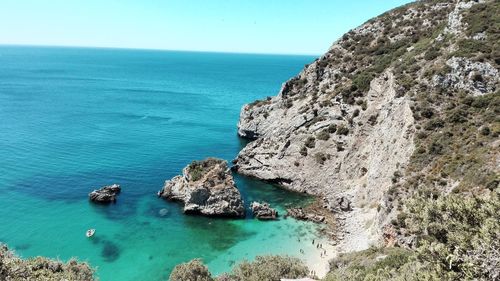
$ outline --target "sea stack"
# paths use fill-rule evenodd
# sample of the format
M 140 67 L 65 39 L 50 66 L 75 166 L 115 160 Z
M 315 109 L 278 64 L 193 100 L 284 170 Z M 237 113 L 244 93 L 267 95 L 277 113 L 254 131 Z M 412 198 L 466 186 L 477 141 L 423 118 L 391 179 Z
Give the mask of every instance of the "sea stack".
M 271 208 L 269 204 L 265 203 L 253 202 L 250 207 L 253 213 L 254 217 L 260 220 L 276 220 L 278 216 L 278 213 L 275 209 Z
M 181 201 L 184 205 L 184 212 L 188 214 L 195 214 L 218 217 L 244 217 L 245 211 L 242 198 L 240 193 L 236 187 L 233 177 L 226 161 L 221 159 L 210 158 L 200 161 L 194 161 L 183 169 L 182 175 L 176 176 L 170 180 L 166 181 L 163 189 L 159 191 L 158 195 L 166 199 L 174 201 Z
M 116 202 L 116 198 L 119 194 L 121 192 L 121 188 L 119 184 L 114 184 L 109 186 L 105 186 L 100 189 L 92 191 L 92 192 L 88 194 L 89 198 L 92 202 L 101 203 L 109 203 L 113 202 L 114 203 Z

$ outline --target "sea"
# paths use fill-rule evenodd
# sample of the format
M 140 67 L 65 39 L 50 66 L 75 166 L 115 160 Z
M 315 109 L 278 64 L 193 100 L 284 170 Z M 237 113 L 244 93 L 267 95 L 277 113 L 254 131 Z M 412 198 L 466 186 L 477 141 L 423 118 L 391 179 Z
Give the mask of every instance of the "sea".
M 97 271 L 96 275 L 101 281 L 116 280 L 167 280 L 174 265 L 200 257 L 214 275 L 228 271 L 242 260 L 252 260 L 256 255 L 285 254 L 307 260 L 307 256 L 317 250 L 310 240 L 320 237 L 318 225 L 282 217 L 276 221 L 260 221 L 252 218 L 250 211 L 245 219 L 221 219 L 184 215 L 180 204 L 163 200 L 156 196 L 165 181 L 178 174 L 190 161 L 216 156 L 231 161 L 247 142 L 237 136 L 237 124 L 241 107 L 246 103 L 277 94 L 283 82 L 297 74 L 307 64 L 315 59 L 311 56 L 267 55 L 90 48 L 0 46 L 0 242 L 6 244 L 23 258 L 45 256 L 66 261 L 73 258 L 90 263 Z M 256 180 L 235 175 L 236 183 L 244 198 L 246 208 L 253 200 L 269 202 L 283 216 L 286 206 L 302 206 L 313 199 Z M 116 204 L 98 205 L 89 202 L 88 193 L 97 188 L 116 183 L 123 187 Z M 85 234 L 89 228 L 97 229 L 93 238 L 87 238 Z

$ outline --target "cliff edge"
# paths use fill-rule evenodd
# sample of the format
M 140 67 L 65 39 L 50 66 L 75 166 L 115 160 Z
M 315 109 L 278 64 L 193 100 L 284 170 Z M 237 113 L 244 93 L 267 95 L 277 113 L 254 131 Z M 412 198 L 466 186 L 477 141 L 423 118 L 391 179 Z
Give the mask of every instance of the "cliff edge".
M 297 76 L 284 83 L 278 95 L 243 106 L 238 125 L 238 135 L 253 140 L 236 156 L 234 169 L 239 173 L 278 184 L 288 189 L 324 197 L 325 207 L 338 214 L 340 251 L 355 251 L 382 244 L 387 231 L 395 227 L 390 223 L 404 206 L 403 201 L 419 190 L 419 186 L 431 187 L 440 194 L 474 190 L 489 190 L 486 185 L 497 184 L 500 159 L 498 151 L 498 101 L 500 52 L 498 26 L 499 3 L 495 1 L 419 1 L 388 12 L 345 34 L 324 55 L 305 67 Z M 346 211 L 339 207 L 340 202 L 349 202 L 353 208 Z M 472 155 L 481 165 L 471 165 L 465 160 Z

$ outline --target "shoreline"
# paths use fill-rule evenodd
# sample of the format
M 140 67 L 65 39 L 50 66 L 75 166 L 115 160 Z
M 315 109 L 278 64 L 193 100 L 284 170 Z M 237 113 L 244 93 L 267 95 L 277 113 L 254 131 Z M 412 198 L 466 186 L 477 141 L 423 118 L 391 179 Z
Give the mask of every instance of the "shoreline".
M 318 241 L 314 241 L 314 245 L 321 244 L 321 247 L 311 255 L 306 258 L 306 263 L 310 270 L 314 272 L 315 277 L 324 278 L 330 270 L 329 261 L 338 254 L 337 247 L 338 243 L 337 235 L 339 230 L 336 223 L 336 217 L 334 213 L 322 207 L 322 198 L 319 196 L 314 196 L 315 200 L 304 208 L 305 212 L 326 217 L 323 223 L 318 223 L 319 230 L 318 228 L 319 236 Z
M 329 271 L 330 271 L 329 262 L 336 254 L 335 247 L 332 243 L 333 242 L 326 237 L 324 237 L 319 240 L 315 241 L 315 245 L 320 244 L 323 246 L 316 249 L 318 250 L 313 252 L 315 253 L 307 255 L 304 261 L 308 267 L 312 274 L 310 275 L 316 278 L 324 278 Z M 322 253 L 326 252 L 326 254 Z

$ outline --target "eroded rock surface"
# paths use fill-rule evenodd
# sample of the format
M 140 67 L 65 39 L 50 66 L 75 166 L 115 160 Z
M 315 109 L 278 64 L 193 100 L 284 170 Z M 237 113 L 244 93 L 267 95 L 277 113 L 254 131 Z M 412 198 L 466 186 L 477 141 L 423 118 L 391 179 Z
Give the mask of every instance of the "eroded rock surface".
M 92 191 L 89 195 L 89 199 L 94 202 L 99 203 L 115 203 L 116 201 L 117 196 L 121 193 L 121 188 L 119 184 L 114 184 L 109 186 L 105 186 L 100 189 Z
M 200 161 L 194 161 L 183 169 L 183 174 L 176 176 L 170 180 L 166 181 L 163 188 L 157 195 L 169 200 L 179 201 L 184 204 L 184 213 L 197 214 L 209 216 L 234 217 L 243 217 L 245 213 L 242 197 L 236 186 L 232 175 L 225 160 L 210 158 Z
M 324 216 L 312 213 L 306 211 L 302 208 L 289 208 L 286 215 L 288 218 L 288 216 L 293 218 L 299 220 L 311 221 L 317 223 L 322 223 L 326 220 Z
M 267 203 L 252 202 L 251 206 L 250 204 L 250 209 L 251 209 L 254 216 L 256 218 L 260 220 L 274 220 L 278 218 L 278 212 L 274 209 Z

